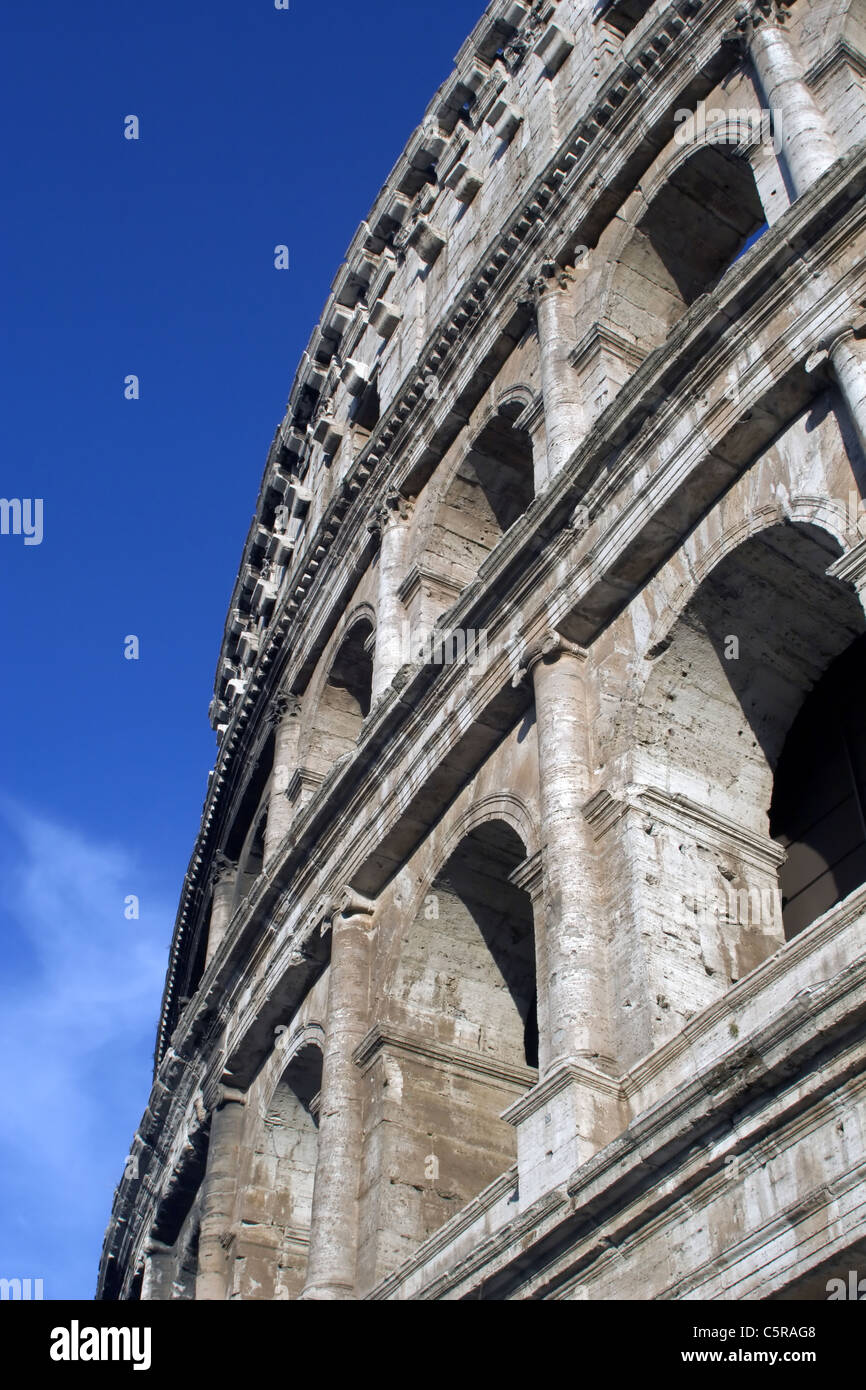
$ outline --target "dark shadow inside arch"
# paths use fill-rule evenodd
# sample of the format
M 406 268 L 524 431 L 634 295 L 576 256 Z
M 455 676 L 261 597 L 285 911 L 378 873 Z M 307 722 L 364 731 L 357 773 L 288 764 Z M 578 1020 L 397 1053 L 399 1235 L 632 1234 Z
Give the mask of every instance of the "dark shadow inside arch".
M 327 694 L 342 689 L 354 704 L 362 719 L 369 713 L 371 698 L 373 663 L 371 643 L 374 628 L 369 620 L 363 619 L 353 626 L 341 646 L 330 671 L 327 683 Z
M 715 286 L 729 267 L 765 226 L 765 218 L 750 164 L 728 144 L 703 145 L 671 174 L 638 227 L 676 286 L 686 307 Z
M 489 956 L 489 985 L 484 1002 L 478 995 L 477 1022 L 480 1030 L 490 1026 L 493 1015 L 487 1011 L 499 993 L 502 1017 L 496 1030 L 511 1061 L 533 1066 L 538 1065 L 538 1031 L 535 980 L 533 919 L 531 902 L 527 894 L 512 883 L 510 877 L 525 857 L 524 845 L 516 834 L 505 822 L 494 820 L 483 824 L 465 838 L 434 881 L 431 891 L 439 900 L 450 927 L 457 929 L 458 920 L 464 941 L 468 938 L 466 927 L 470 921 L 477 929 L 477 943 L 483 943 Z
M 662 344 L 673 326 L 700 296 L 711 291 L 766 228 L 765 216 L 750 163 L 733 143 L 698 146 L 690 157 L 673 170 L 648 207 L 623 250 L 612 281 L 607 316 L 612 323 L 636 338 L 646 354 Z
M 508 530 L 529 508 L 535 496 L 532 442 L 527 432 L 517 427 L 516 422 L 524 407 L 519 401 L 511 401 L 501 406 L 476 437 L 461 463 L 439 507 L 425 558 L 425 564 L 448 575 L 449 581 L 459 590 L 474 580 L 482 563 Z
M 784 937 L 790 938 L 866 880 L 866 727 L 861 710 L 866 663 L 865 613 L 852 588 L 826 573 L 841 552 L 836 540 L 817 526 L 782 524 L 757 533 L 724 558 L 703 581 L 673 631 L 669 647 L 660 658 L 641 713 L 643 739 L 660 767 L 713 809 L 760 836 L 771 835 L 788 853 L 779 873 Z
M 325 777 L 339 758 L 353 750 L 371 706 L 373 669 L 373 625 L 367 617 L 353 624 L 340 645 L 321 693 L 304 756 L 304 767 L 319 780 Z
M 832 665 L 807 697 L 787 737 L 777 769 L 771 808 L 770 832 L 788 851 L 780 875 L 785 934 L 790 939 L 866 881 L 866 713 L 863 696 L 866 689 L 866 636 L 859 637 Z

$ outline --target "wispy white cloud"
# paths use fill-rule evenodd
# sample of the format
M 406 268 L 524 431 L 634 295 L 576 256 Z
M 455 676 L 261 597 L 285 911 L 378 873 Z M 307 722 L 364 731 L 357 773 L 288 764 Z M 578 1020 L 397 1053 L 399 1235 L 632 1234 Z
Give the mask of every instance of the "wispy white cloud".
M 1 1223 L 0 1276 L 44 1278 L 47 1297 L 93 1297 L 96 1263 L 113 1190 L 149 1090 L 149 1065 L 173 912 L 169 904 L 151 900 L 142 866 L 121 846 L 96 843 L 84 834 L 18 807 L 0 803 L 4 826 L 0 856 L 0 919 L 3 923 L 4 965 L 0 987 L 0 1046 L 5 1065 L 0 1118 L 0 1189 L 11 1206 Z M 141 897 L 140 919 L 125 920 L 124 899 L 133 892 Z

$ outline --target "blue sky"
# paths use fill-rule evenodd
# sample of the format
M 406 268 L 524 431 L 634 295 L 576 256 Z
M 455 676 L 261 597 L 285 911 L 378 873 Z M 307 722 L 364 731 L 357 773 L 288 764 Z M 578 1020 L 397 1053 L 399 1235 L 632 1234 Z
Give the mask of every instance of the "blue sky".
M 345 249 L 460 45 L 484 9 L 481 0 L 371 0 L 363 5 L 293 0 L 287 13 L 268 0 L 91 0 L 86 6 L 9 0 L 0 19 L 0 89 L 5 155 L 0 296 L 4 306 L 0 497 L 43 500 L 43 542 L 26 546 L 22 535 L 0 535 L 4 735 L 0 776 L 0 1034 L 5 1062 L 0 1124 L 0 1277 L 43 1278 L 46 1298 L 91 1298 L 112 1195 L 149 1090 L 154 1033 L 171 926 L 216 748 L 206 717 L 222 626 L 269 443 L 284 410 L 291 379 Z M 272 250 L 281 242 L 290 248 L 291 270 L 275 271 Z M 124 377 L 140 376 L 140 400 L 124 400 Z M 124 117 L 139 116 L 140 140 L 123 139 Z M 140 661 L 123 659 L 126 635 L 140 640 Z M 140 919 L 125 919 L 124 899 L 140 898 Z

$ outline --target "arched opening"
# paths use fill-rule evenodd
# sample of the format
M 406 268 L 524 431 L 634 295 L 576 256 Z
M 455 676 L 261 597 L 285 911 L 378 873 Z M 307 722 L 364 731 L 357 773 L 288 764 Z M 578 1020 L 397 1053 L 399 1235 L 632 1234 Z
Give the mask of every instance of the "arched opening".
M 607 318 L 615 327 L 637 337 L 639 347 L 645 355 L 664 342 L 670 330 L 695 300 L 715 287 L 727 270 L 767 226 L 751 166 L 735 144 L 704 144 L 674 169 L 642 215 L 620 257 L 612 280 Z
M 258 1123 L 241 1196 L 233 1297 L 245 1300 L 281 1300 L 298 1298 L 305 1281 L 318 1143 L 318 1097 L 321 1087 L 322 1056 L 318 1047 L 310 1043 L 294 1057 L 278 1083 Z
M 535 497 L 532 437 L 515 424 L 525 405 L 514 399 L 502 404 L 471 444 L 441 499 L 418 568 L 421 581 L 408 605 L 413 633 L 425 634 L 465 587 L 476 578 L 480 565 L 509 529 L 526 511 Z
M 785 742 L 776 775 L 771 810 L 771 834 L 788 850 L 780 875 L 785 934 L 790 939 L 866 881 L 866 717 L 863 700 L 866 676 L 866 639 L 860 637 L 835 661 L 806 699 Z
M 403 1016 L 415 1024 L 427 1019 L 444 1039 L 518 1065 L 537 1065 L 536 1044 L 527 1043 L 534 1031 L 535 982 L 532 904 L 527 894 L 509 881 L 526 854 L 517 833 L 503 821 L 491 820 L 466 836 L 436 877 L 408 935 L 396 975 L 392 999 Z M 528 1044 L 535 1055 L 527 1056 Z
M 322 781 L 339 758 L 353 750 L 371 704 L 373 669 L 373 625 L 369 619 L 363 618 L 353 625 L 345 637 L 333 662 L 319 700 L 310 734 L 304 771 L 311 781 Z
M 512 881 L 515 871 L 525 859 L 525 847 L 511 826 L 493 819 L 467 834 L 434 879 L 405 935 L 386 1005 L 385 1043 L 377 1061 L 380 1101 L 371 1142 L 384 1153 L 381 1174 L 367 1198 L 376 1241 L 375 1278 L 397 1265 L 427 1237 L 513 1164 L 516 1154 L 514 1129 L 500 1118 L 503 1113 L 536 1079 L 537 1035 L 534 928 L 531 898 Z
M 644 1011 L 639 1047 L 656 1046 L 777 949 L 786 939 L 779 890 L 784 848 L 773 839 L 784 806 L 789 836 L 803 824 L 790 790 L 777 794 L 774 826 L 769 817 L 782 751 L 803 702 L 827 670 L 864 630 L 864 615 L 852 589 L 825 573 L 839 554 L 835 540 L 817 527 L 785 524 L 757 533 L 725 557 L 706 577 L 655 655 L 655 664 L 637 715 L 633 753 L 634 781 L 645 789 L 624 825 L 629 845 L 617 848 L 624 866 L 621 894 L 636 917 L 636 935 L 622 934 L 615 943 L 620 970 L 633 974 L 637 952 L 646 977 L 625 1027 L 635 1028 L 638 1013 Z
M 264 858 L 265 834 L 267 819 L 267 791 L 264 795 L 264 804 L 260 805 L 241 852 L 235 886 L 234 903 L 235 908 L 251 890 L 262 871 Z

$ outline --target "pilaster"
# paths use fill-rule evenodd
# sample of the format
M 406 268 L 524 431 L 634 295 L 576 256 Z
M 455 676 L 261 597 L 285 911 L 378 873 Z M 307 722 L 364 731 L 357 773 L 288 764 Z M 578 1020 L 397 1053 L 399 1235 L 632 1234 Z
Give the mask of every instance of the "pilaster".
M 779 0 L 760 0 L 744 8 L 738 15 L 736 28 L 726 35 L 727 40 L 740 43 L 752 63 L 766 102 L 772 113 L 773 123 L 784 163 L 792 183 L 794 196 L 800 196 L 837 160 L 838 153 L 825 121 L 804 79 L 804 73 L 791 38 L 785 30 L 787 17 L 785 5 Z
M 359 1229 L 358 1206 L 363 1137 L 363 1079 L 353 1055 L 369 1029 L 371 960 L 375 926 L 373 902 L 347 888 L 331 917 L 331 954 L 319 1121 L 319 1147 L 313 1200 L 305 1300 L 346 1300 L 356 1298 Z
M 215 856 L 211 872 L 212 899 L 206 956 L 206 964 L 210 962 L 224 936 L 232 915 L 232 908 L 237 879 L 238 865 L 220 853 Z
M 538 333 L 547 451 L 545 460 L 538 458 L 535 482 L 536 493 L 540 492 L 571 458 L 585 433 L 585 420 L 578 379 L 570 361 L 575 345 L 574 303 L 572 293 L 573 275 L 550 261 L 543 266 L 541 275 L 531 283 Z
M 196 1282 L 196 1300 L 220 1301 L 227 1298 L 230 1285 L 230 1250 L 234 1239 L 232 1231 L 246 1099 L 245 1094 L 220 1082 L 205 1100 L 212 1113 L 207 1165 L 202 1192 L 198 1272 Z
M 288 795 L 290 780 L 297 768 L 300 725 L 301 702 L 296 696 L 284 694 L 277 697 L 268 713 L 274 727 L 274 757 L 265 837 L 263 865 L 267 868 L 277 848 L 287 833 L 292 819 L 292 810 Z

